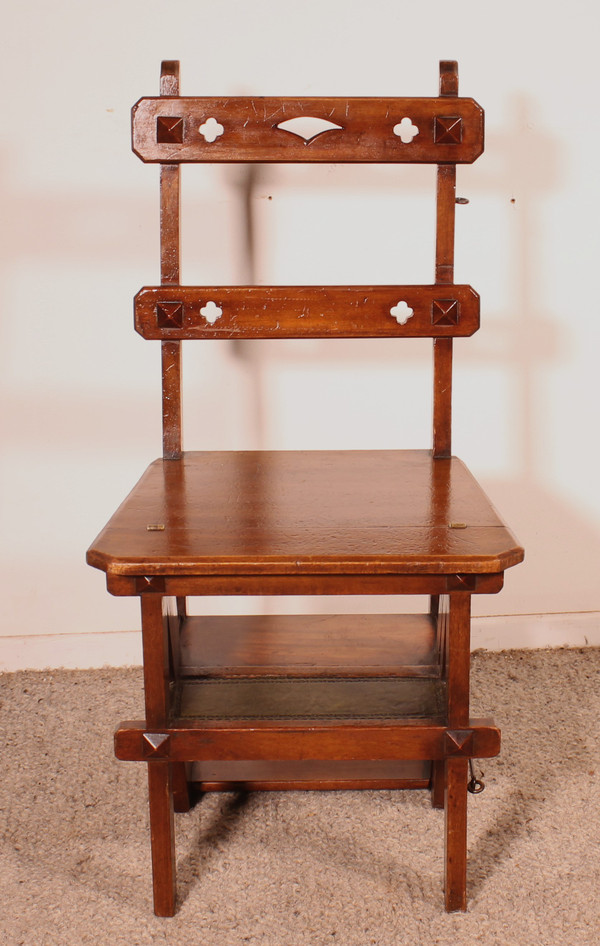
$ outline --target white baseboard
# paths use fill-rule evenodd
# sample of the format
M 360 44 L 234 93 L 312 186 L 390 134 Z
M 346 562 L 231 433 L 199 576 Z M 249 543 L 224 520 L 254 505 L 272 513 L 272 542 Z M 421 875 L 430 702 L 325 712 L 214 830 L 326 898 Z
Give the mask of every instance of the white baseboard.
M 39 670 L 53 668 L 82 669 L 138 665 L 142 665 L 142 652 L 141 631 L 131 632 L 93 633 L 0 637 L 0 671 L 15 671 L 25 669 Z
M 141 632 L 124 632 L 0 637 L 0 671 L 13 671 L 25 669 L 37 670 L 61 667 L 75 669 L 142 665 Z M 577 612 L 560 614 L 516 615 L 473 618 L 472 649 L 496 650 L 572 646 L 600 646 L 600 612 Z
M 511 649 L 528 649 L 550 647 L 564 647 L 600 646 L 600 612 L 573 612 L 568 613 L 495 616 L 474 618 L 472 624 L 472 650 L 480 648 L 496 651 Z

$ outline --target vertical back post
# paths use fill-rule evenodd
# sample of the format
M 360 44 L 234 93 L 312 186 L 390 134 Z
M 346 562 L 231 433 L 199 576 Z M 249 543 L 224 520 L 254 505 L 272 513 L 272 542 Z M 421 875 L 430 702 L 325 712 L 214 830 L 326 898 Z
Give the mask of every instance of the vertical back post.
M 178 285 L 180 281 L 180 165 L 164 163 L 160 167 L 160 237 L 161 285 Z M 162 341 L 161 345 L 162 367 L 163 458 L 168 459 L 180 459 L 182 452 L 181 366 L 181 341 Z M 161 68 L 160 91 L 161 96 L 179 96 L 179 63 L 175 61 L 163 61 Z
M 456 164 L 439 164 L 437 168 L 436 249 L 435 280 L 437 284 L 452 284 L 454 280 L 454 247 Z M 433 448 L 433 454 L 435 458 L 451 456 L 452 365 L 453 345 L 453 338 L 434 338 Z M 458 96 L 458 67 L 455 61 L 441 61 L 440 66 L 440 96 Z

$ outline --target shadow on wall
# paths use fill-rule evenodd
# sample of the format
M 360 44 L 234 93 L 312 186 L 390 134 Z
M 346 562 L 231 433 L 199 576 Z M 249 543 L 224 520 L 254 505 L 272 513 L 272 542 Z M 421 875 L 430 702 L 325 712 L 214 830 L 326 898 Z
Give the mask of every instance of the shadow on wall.
M 484 217 L 469 223 L 471 231 L 469 250 L 497 260 L 506 267 L 505 284 L 509 287 L 508 312 L 489 312 L 484 298 L 482 305 L 483 331 L 471 341 L 455 346 L 460 364 L 468 367 L 470 363 L 485 368 L 504 367 L 513 384 L 512 399 L 517 409 L 511 418 L 516 435 L 519 473 L 527 478 L 535 476 L 539 451 L 535 434 L 541 427 L 535 414 L 533 390 L 537 367 L 559 360 L 566 347 L 557 315 L 538 312 L 536 285 L 540 280 L 541 264 L 536 252 L 543 244 L 535 204 L 560 185 L 558 140 L 538 132 L 525 137 L 523 131 L 531 125 L 528 102 L 520 96 L 511 108 L 513 127 L 503 135 L 496 134 L 486 145 L 495 167 L 483 158 L 470 169 L 466 188 L 459 185 L 457 191 L 500 200 L 507 212 L 509 231 L 505 239 L 513 255 L 504 263 L 498 237 Z M 267 343 L 261 346 L 241 341 L 230 343 L 238 356 L 251 364 L 255 375 L 253 388 L 259 443 L 262 447 L 269 407 L 261 397 L 260 374 L 273 358 L 292 364 L 298 360 L 322 365 L 366 360 L 384 365 L 414 363 L 416 347 L 419 362 L 430 361 L 430 346 L 414 346 L 393 340 L 341 341 L 335 344 L 316 340 L 312 342 Z M 241 255 L 240 282 L 263 283 L 269 268 L 269 247 L 264 245 L 264 231 L 268 228 L 255 208 L 266 203 L 290 177 L 289 169 L 270 166 L 251 166 L 236 173 L 235 186 L 239 190 L 245 240 Z M 353 194 L 365 190 L 364 168 L 348 165 L 333 169 L 310 164 L 302 167 L 300 184 L 311 196 L 319 191 L 324 198 L 338 188 L 350 202 Z M 399 228 L 387 219 L 387 232 L 377 233 L 377 242 L 395 247 L 400 263 L 413 240 L 410 226 L 404 225 L 404 244 L 400 241 Z M 398 171 L 394 168 L 377 168 L 369 179 L 372 192 L 384 187 L 390 200 L 394 199 Z M 409 182 L 410 189 L 431 187 L 430 168 L 409 168 L 417 173 Z M 373 254 L 373 237 L 362 235 L 367 267 Z M 457 215 L 457 243 L 463 226 L 460 206 Z M 350 260 L 350 270 L 357 282 L 355 264 L 360 265 L 360 258 Z M 433 251 L 427 280 L 433 280 Z M 431 212 L 431 245 L 433 249 L 433 216 Z M 401 282 L 396 272 L 390 281 Z

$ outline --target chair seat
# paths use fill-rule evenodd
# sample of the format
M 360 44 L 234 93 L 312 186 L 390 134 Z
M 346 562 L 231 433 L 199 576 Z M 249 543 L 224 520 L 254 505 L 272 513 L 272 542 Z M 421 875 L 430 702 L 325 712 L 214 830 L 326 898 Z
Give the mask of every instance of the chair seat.
M 295 451 L 187 452 L 180 461 L 155 460 L 88 551 L 88 562 L 114 576 L 170 575 L 183 576 L 270 575 L 380 575 L 485 574 L 498 573 L 522 560 L 524 553 L 464 464 L 456 458 L 435 458 L 426 450 L 388 451 Z

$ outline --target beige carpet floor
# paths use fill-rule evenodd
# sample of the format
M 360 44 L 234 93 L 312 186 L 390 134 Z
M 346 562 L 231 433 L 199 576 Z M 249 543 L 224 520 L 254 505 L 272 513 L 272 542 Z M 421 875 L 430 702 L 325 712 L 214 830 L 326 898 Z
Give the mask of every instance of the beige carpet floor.
M 316 946 L 395 946 L 399 944 L 532 944 L 542 946 L 596 946 L 600 941 L 600 649 L 475 653 L 473 661 L 473 712 L 493 713 L 504 735 L 502 756 L 484 763 L 486 791 L 469 799 L 469 908 L 466 914 L 445 915 L 442 906 L 443 813 L 432 810 L 426 792 L 283 793 L 205 796 L 190 814 L 176 816 L 180 907 L 175 919 L 158 919 L 152 914 L 145 774 L 143 765 L 117 762 L 112 756 L 112 730 L 119 720 L 143 715 L 140 670 L 19 672 L 0 676 L 0 742 L 2 746 L 2 776 L 0 784 L 0 943 L 4 946 L 47 946 L 145 944 Z

